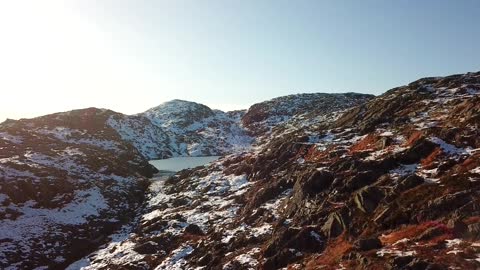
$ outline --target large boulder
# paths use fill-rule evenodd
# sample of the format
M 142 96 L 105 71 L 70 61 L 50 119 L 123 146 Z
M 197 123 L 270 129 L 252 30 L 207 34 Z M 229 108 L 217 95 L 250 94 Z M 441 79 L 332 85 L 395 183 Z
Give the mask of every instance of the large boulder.
M 400 180 L 400 181 L 397 185 L 395 190 L 399 192 L 402 192 L 415 187 L 424 183 L 425 183 L 424 179 L 416 174 L 412 174 L 408 176 Z
M 348 191 L 353 191 L 359 189 L 363 187 L 371 184 L 375 182 L 378 178 L 380 176 L 378 172 L 371 170 L 373 171 L 367 171 L 359 172 L 354 175 L 348 179 L 347 178 L 346 184 L 345 186 Z
M 356 242 L 355 245 L 356 248 L 361 251 L 368 251 L 374 249 L 378 249 L 382 247 L 382 245 L 381 241 L 377 238 L 368 238 L 366 239 L 361 239 Z
M 379 188 L 374 186 L 370 187 L 366 187 L 357 192 L 354 197 L 354 201 L 357 207 L 358 208 L 362 211 L 366 213 L 372 213 L 377 207 L 381 200 L 385 197 L 385 193 Z
M 333 238 L 339 236 L 343 231 L 347 229 L 350 222 L 349 211 L 345 208 L 344 208 L 339 211 L 331 213 L 328 218 L 327 220 L 322 227 L 322 232 L 329 238 Z
M 330 171 L 324 170 L 315 170 L 310 174 L 305 175 L 298 180 L 297 181 L 294 186 L 294 191 L 303 193 L 303 197 L 309 197 L 329 188 L 332 183 L 334 179 L 333 175 Z
M 425 138 L 420 138 L 419 140 L 415 141 L 413 145 L 409 148 L 406 150 L 395 155 L 397 161 L 404 164 L 411 164 L 415 163 L 419 161 L 423 158 L 429 155 L 437 146 L 436 144 L 430 141 Z

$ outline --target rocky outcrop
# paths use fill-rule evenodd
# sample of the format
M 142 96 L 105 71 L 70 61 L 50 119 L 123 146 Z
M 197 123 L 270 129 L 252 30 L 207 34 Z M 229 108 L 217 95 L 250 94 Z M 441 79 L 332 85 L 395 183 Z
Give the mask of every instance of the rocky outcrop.
M 376 249 L 380 249 L 382 247 L 382 243 L 380 239 L 376 238 L 369 238 L 367 239 L 361 239 L 356 242 L 355 245 L 356 248 L 361 251 L 367 251 Z
M 336 211 L 331 213 L 322 228 L 323 233 L 329 238 L 334 238 L 338 236 L 343 233 L 346 229 L 348 229 L 350 221 L 350 213 L 348 209 L 343 207 L 340 211 Z
M 378 205 L 385 196 L 384 192 L 379 188 L 374 186 L 370 187 L 368 187 L 364 188 L 355 194 L 354 199 L 357 208 L 366 213 L 372 213 L 376 209 Z

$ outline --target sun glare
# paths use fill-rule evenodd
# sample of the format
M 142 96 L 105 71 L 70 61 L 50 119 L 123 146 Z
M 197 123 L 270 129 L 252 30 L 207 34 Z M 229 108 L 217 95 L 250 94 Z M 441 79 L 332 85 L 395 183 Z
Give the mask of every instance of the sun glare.
M 113 56 L 114 45 L 108 36 L 108 32 L 103 32 L 95 25 L 78 15 L 72 7 L 66 5 L 67 1 L 35 1 L 1 1 L 0 6 L 0 32 L 1 36 L 0 49 L 0 73 L 3 77 L 0 81 L 0 89 L 7 95 L 2 100 L 2 107 L 7 111 L 15 111 L 15 104 L 22 104 L 23 108 L 28 108 L 33 115 L 46 108 L 54 110 L 60 110 L 64 107 L 82 107 L 88 99 L 101 94 L 98 90 L 104 88 L 118 77 L 121 66 Z M 70 104 L 58 104 L 59 97 Z M 62 98 L 77 92 L 78 96 Z

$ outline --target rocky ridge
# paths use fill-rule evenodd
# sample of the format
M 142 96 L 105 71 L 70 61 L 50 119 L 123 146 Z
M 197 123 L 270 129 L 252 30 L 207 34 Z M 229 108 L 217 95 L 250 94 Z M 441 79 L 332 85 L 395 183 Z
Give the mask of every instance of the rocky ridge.
M 252 105 L 241 119 L 243 125 L 256 139 L 258 144 L 263 144 L 271 137 L 277 137 L 290 132 L 303 128 L 311 128 L 314 126 L 323 125 L 336 116 L 340 115 L 344 110 L 366 102 L 374 96 L 372 95 L 353 93 L 337 94 L 315 93 L 309 94 L 299 94 L 280 97 Z
M 278 136 L 282 133 L 297 129 L 303 125 L 310 125 L 314 123 L 321 123 L 323 119 L 315 119 L 315 117 L 323 117 L 330 113 L 338 113 L 343 110 L 362 103 L 371 98 L 371 95 L 350 93 L 344 94 L 318 94 L 301 94 L 282 97 L 256 104 L 246 111 L 225 112 L 218 110 L 213 110 L 206 106 L 198 103 L 180 100 L 172 100 L 134 116 L 120 115 L 112 117 L 108 122 L 124 139 L 132 144 L 147 158 L 154 159 L 181 156 L 202 156 L 223 155 L 248 150 L 252 144 L 261 144 L 271 136 Z

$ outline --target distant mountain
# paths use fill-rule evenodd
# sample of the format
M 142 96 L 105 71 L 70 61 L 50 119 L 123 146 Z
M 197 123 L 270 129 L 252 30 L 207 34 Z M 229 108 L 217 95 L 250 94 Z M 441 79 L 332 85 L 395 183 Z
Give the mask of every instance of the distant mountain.
M 268 137 L 277 127 L 283 128 L 287 122 L 294 123 L 297 118 L 308 117 L 314 118 L 337 112 L 364 102 L 373 97 L 369 95 L 349 93 L 347 94 L 302 94 L 283 97 L 253 105 L 248 111 L 225 112 L 218 110 L 213 110 L 206 106 L 198 103 L 180 100 L 172 100 L 134 116 L 120 115 L 113 116 L 107 123 L 121 135 L 123 139 L 131 143 L 146 157 L 150 159 L 180 156 L 200 156 L 223 155 L 248 149 L 253 144 L 261 138 Z
M 108 124 L 115 129 L 121 135 L 123 139 L 131 143 L 146 157 L 150 159 L 155 159 L 179 156 L 204 156 L 221 155 L 248 148 L 253 140 L 240 125 L 240 118 L 243 112 L 233 113 L 227 113 L 217 110 L 213 110 L 204 105 L 192 102 L 178 100 L 174 100 L 162 104 L 143 113 L 131 116 L 123 115 L 117 115 L 108 120 Z
M 176 99 L 162 104 L 156 107 L 152 108 L 141 114 L 152 120 L 152 122 L 159 126 L 172 130 L 173 129 L 187 129 L 196 123 L 204 121 L 204 120 L 215 116 L 215 112 L 207 106 L 198 103 Z
M 154 124 L 163 128 L 171 137 L 174 142 L 172 149 L 173 155 L 188 156 L 197 156 L 220 155 L 249 147 L 253 139 L 247 134 L 240 124 L 240 117 L 244 114 L 241 112 L 226 113 L 219 110 L 213 110 L 206 106 L 197 103 L 179 100 L 175 100 L 164 103 L 141 114 L 150 119 Z
M 242 118 L 242 124 L 255 136 L 257 140 L 267 139 L 271 136 L 280 136 L 282 133 L 295 130 L 303 126 L 324 125 L 344 110 L 366 102 L 374 97 L 373 95 L 352 93 L 338 94 L 316 93 L 300 94 L 284 96 L 252 105 Z

